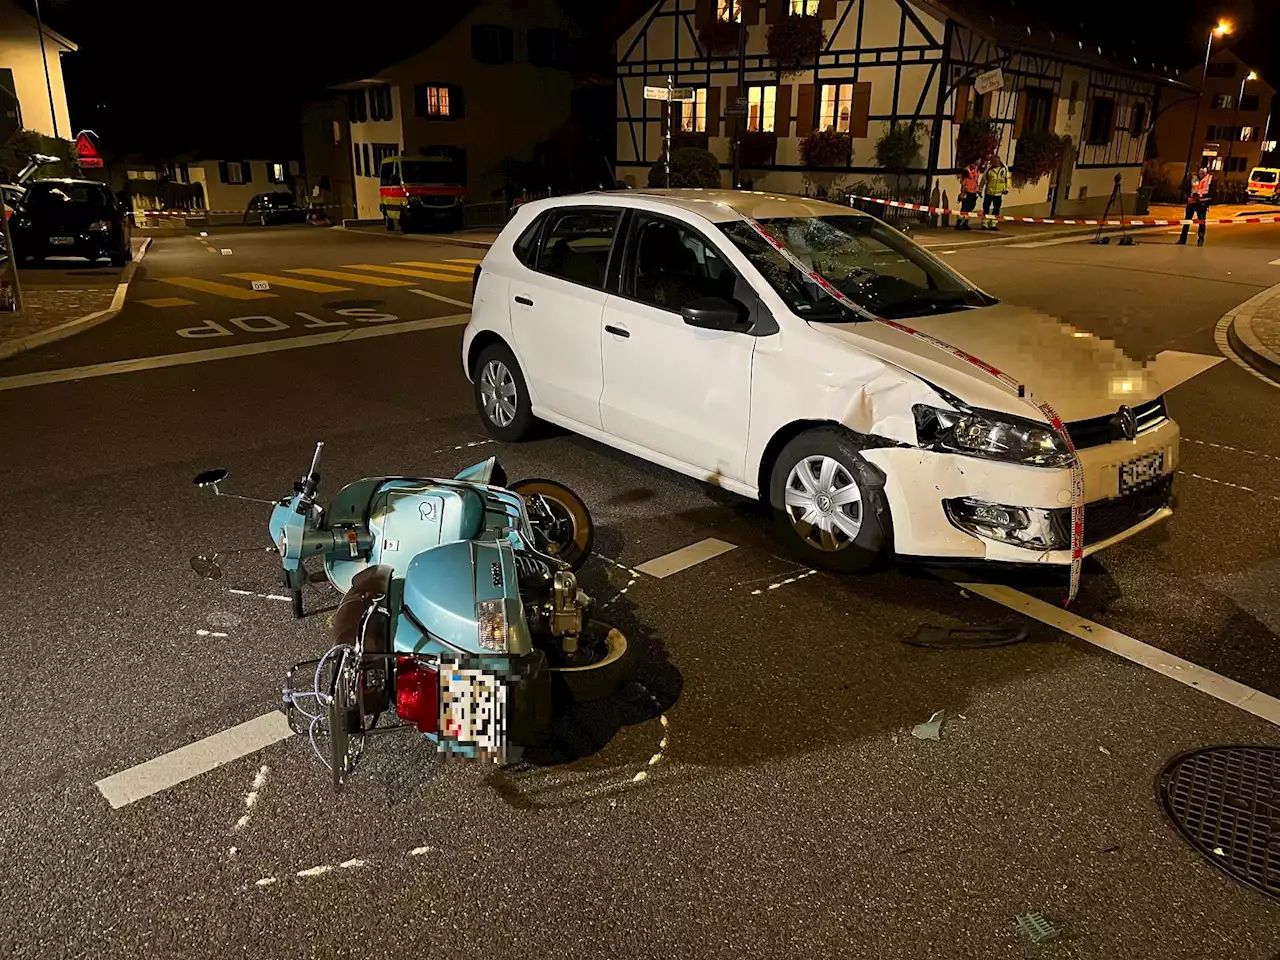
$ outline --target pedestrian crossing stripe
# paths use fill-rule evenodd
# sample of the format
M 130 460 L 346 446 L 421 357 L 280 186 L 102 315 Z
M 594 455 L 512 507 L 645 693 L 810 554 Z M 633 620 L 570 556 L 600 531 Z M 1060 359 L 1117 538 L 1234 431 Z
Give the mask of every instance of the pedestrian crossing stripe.
M 464 283 L 469 282 L 469 278 L 443 273 L 426 271 L 397 266 L 386 266 L 370 264 L 350 264 L 342 266 L 348 268 L 437 281 L 442 282 Z
M 274 298 L 276 294 L 248 289 L 227 284 L 198 278 L 176 277 L 156 278 L 159 282 L 237 300 L 252 300 Z
M 478 265 L 482 263 L 482 260 L 465 258 L 450 258 L 444 262 L 463 264 Z
M 363 283 L 375 286 L 394 287 L 414 286 L 411 281 L 375 276 L 370 276 L 340 271 L 314 268 L 293 268 L 283 272 L 355 283 Z
M 263 273 L 249 272 L 224 274 L 226 276 L 248 281 L 264 281 L 274 286 L 296 289 L 316 293 L 327 293 L 348 292 L 353 288 Z
M 427 268 L 431 270 L 455 272 L 463 273 L 469 279 L 474 272 L 474 268 L 456 264 L 416 261 L 397 261 L 396 264 L 402 266 Z
M 140 302 L 154 308 L 162 308 L 188 306 L 196 305 L 194 301 L 179 297 L 165 297 L 161 298 L 151 298 L 139 300 Z

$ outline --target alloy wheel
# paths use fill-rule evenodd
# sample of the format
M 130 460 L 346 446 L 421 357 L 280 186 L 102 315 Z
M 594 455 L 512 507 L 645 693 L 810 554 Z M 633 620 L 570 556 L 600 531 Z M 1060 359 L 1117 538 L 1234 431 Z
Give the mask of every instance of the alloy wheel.
M 827 552 L 836 552 L 849 546 L 856 538 L 862 527 L 863 507 L 861 491 L 849 468 L 832 457 L 821 455 L 804 456 L 789 472 L 784 493 L 785 510 L 797 534 L 814 548 Z
M 501 360 L 493 359 L 486 364 L 481 373 L 480 382 L 481 399 L 486 417 L 498 427 L 506 427 L 514 420 L 517 410 L 518 391 L 513 377 L 507 366 Z

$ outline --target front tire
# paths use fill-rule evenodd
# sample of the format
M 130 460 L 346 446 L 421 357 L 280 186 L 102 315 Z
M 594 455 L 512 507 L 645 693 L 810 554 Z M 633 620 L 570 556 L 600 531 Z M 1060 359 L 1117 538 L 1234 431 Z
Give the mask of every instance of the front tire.
M 892 527 L 889 507 L 883 491 L 884 476 L 861 456 L 859 438 L 840 427 L 824 427 L 805 432 L 788 443 L 775 461 L 770 478 L 769 501 L 779 536 L 795 554 L 810 566 L 842 573 L 862 573 L 882 566 L 892 546 Z
M 538 546 L 550 555 L 567 563 L 572 571 L 577 571 L 590 556 L 594 537 L 594 525 L 586 504 L 576 493 L 556 481 L 529 478 L 510 485 L 509 489 L 524 498 L 540 497 L 546 502 L 556 522 L 558 536 L 548 536 L 546 531 L 534 524 L 545 541 Z
M 530 433 L 534 423 L 528 389 L 520 367 L 510 349 L 503 343 L 495 343 L 483 350 L 476 362 L 472 376 L 475 402 L 487 433 L 493 438 L 502 442 L 517 442 Z

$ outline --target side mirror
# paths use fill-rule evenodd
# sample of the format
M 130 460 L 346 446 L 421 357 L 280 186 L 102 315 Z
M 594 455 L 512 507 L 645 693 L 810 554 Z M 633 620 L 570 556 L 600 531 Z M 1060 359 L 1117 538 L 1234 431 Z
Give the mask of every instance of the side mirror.
M 211 486 L 215 488 L 215 492 L 217 492 L 217 485 L 225 480 L 229 474 L 228 470 L 224 468 L 214 468 L 202 472 L 193 478 L 193 485 L 199 488 Z
M 744 332 L 751 327 L 748 308 L 740 302 L 717 297 L 709 297 L 695 300 L 682 308 L 681 313 L 685 324 L 699 328 L 730 332 Z

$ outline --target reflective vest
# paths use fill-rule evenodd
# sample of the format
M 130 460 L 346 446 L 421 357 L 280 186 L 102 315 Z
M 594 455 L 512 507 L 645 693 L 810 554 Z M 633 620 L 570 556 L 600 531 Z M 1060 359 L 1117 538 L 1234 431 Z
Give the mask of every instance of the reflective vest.
M 971 165 L 965 169 L 962 179 L 962 189 L 964 193 L 976 193 L 979 189 L 979 183 L 980 173 L 979 168 L 975 165 Z
M 985 178 L 986 192 L 989 196 L 1004 194 L 1008 189 L 1008 168 L 1003 166 L 992 166 L 986 173 Z
M 1194 180 L 1192 184 L 1192 198 L 1197 199 L 1204 200 L 1208 198 L 1213 178 L 1211 174 L 1206 174 L 1204 177 Z

